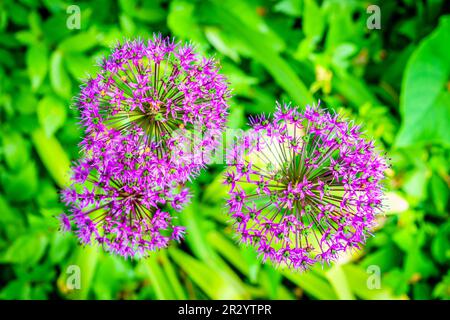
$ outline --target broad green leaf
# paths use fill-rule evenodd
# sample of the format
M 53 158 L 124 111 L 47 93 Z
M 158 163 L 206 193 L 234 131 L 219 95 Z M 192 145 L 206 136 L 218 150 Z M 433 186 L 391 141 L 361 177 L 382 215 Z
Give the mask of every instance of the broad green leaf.
M 361 106 L 369 102 L 372 106 L 380 104 L 378 100 L 370 90 L 367 85 L 362 80 L 343 70 L 339 68 L 333 68 L 334 73 L 332 80 L 332 86 L 339 92 L 347 98 L 350 102 L 356 106 Z
M 50 79 L 51 85 L 55 93 L 61 97 L 68 100 L 71 96 L 71 82 L 64 65 L 63 60 L 63 54 L 60 50 L 55 50 L 51 56 L 50 65 Z
M 326 281 L 320 277 L 314 272 L 295 273 L 290 270 L 286 269 L 281 271 L 284 276 L 289 280 L 301 288 L 305 291 L 310 295 L 318 299 L 333 300 L 338 298 L 335 292 L 330 284 Z
M 67 113 L 67 109 L 61 100 L 55 96 L 50 95 L 45 97 L 38 103 L 37 110 L 37 114 L 39 122 L 48 137 L 52 136 L 64 123 L 66 119 Z
M 407 195 L 411 198 L 415 200 L 420 200 L 424 199 L 427 195 L 427 185 L 428 181 L 426 168 L 422 165 L 421 167 L 410 170 L 407 173 L 403 187 L 403 190 L 406 191 Z
M 347 42 L 360 43 L 365 32 L 366 31 L 364 18 L 358 21 L 354 21 L 352 17 L 352 12 L 358 2 L 346 1 L 329 1 L 321 8 L 327 13 L 328 27 L 326 41 L 326 49 L 329 54 L 332 54 L 336 47 L 343 43 Z
M 376 265 L 380 268 L 382 272 L 386 272 L 400 264 L 401 260 L 401 252 L 394 246 L 388 244 L 374 252 L 367 255 L 364 259 L 362 265 L 366 268 L 372 265 Z M 397 233 L 393 236 L 395 236 L 399 233 Z
M 28 282 L 20 280 L 11 280 L 5 287 L 4 286 L 0 292 L 0 299 L 10 300 L 19 299 L 31 299 L 31 284 Z
M 231 263 L 235 267 L 244 274 L 248 276 L 250 272 L 250 267 L 247 262 L 244 258 L 237 244 L 230 241 L 220 232 L 216 231 L 212 231 L 208 233 L 207 238 L 208 242 L 211 243 L 214 248 Z
M 100 255 L 97 264 L 98 266 L 95 272 L 95 276 L 93 279 L 91 287 L 96 299 L 106 300 L 117 299 L 131 299 L 136 295 L 128 290 L 135 287 L 135 282 L 136 272 L 132 265 L 127 260 L 120 256 L 112 255 Z
M 234 43 L 220 31 L 220 29 L 216 27 L 205 27 L 204 31 L 206 37 L 213 47 L 217 50 L 224 55 L 237 62 L 241 61 L 240 60 L 239 54 L 238 50 L 234 47 Z M 224 73 L 228 75 L 230 74 Z
M 254 32 L 245 26 L 242 20 L 229 11 L 216 5 L 209 6 L 210 12 L 216 20 L 221 22 L 228 28 L 229 32 L 235 33 L 237 37 L 241 38 L 247 45 L 249 50 L 254 58 L 263 65 L 279 84 L 289 95 L 294 102 L 303 106 L 314 102 L 313 96 L 305 85 L 290 66 L 268 42 L 263 35 Z
M 168 257 L 168 253 L 165 249 L 158 253 L 158 257 L 160 258 L 163 270 L 168 280 L 175 295 L 175 299 L 188 299 L 186 294 L 184 285 L 180 282 L 180 278 L 176 271 L 175 267 L 171 260 L 170 261 Z
M 23 136 L 16 132 L 5 132 L 2 137 L 3 153 L 4 158 L 7 164 L 12 171 L 17 171 L 21 168 L 28 162 L 30 155 L 30 150 L 28 141 L 25 140 Z
M 217 256 L 212 248 L 206 239 L 206 234 L 208 230 L 205 219 L 201 215 L 197 201 L 192 198 L 192 202 L 183 209 L 183 212 L 180 216 L 180 223 L 187 228 L 188 231 L 186 235 L 186 242 L 196 256 L 205 261 L 212 263 L 216 262 Z
M 195 259 L 189 255 L 180 250 L 171 250 L 170 253 L 171 256 L 177 264 L 211 299 L 245 299 L 248 297 L 242 288 L 237 287 L 220 273 L 213 269 L 207 264 Z
M 36 44 L 29 47 L 26 53 L 26 61 L 28 74 L 30 79 L 33 91 L 35 91 L 39 88 L 43 81 L 47 73 L 48 67 L 48 51 L 45 45 L 41 44 Z
M 68 185 L 69 172 L 70 168 L 70 162 L 68 156 L 59 142 L 54 136 L 48 137 L 45 133 L 43 129 L 37 129 L 32 134 L 32 140 L 35 148 L 41 160 L 49 173 L 58 185 L 60 187 L 64 187 Z
M 15 110 L 24 115 L 30 115 L 34 113 L 37 107 L 37 100 L 34 94 L 30 93 L 29 86 L 25 86 L 17 95 L 16 94 L 13 100 Z
M 16 173 L 4 172 L 0 173 L 1 182 L 3 186 L 6 195 L 14 202 L 19 201 L 23 201 L 31 199 L 37 191 L 38 187 L 38 174 L 36 166 L 34 162 L 29 162 Z
M 333 287 L 337 295 L 340 300 L 353 300 L 355 299 L 348 282 L 347 277 L 340 264 L 335 264 L 325 273 L 326 277 L 330 283 Z
M 158 259 L 156 255 L 152 255 L 140 262 L 138 268 L 142 268 L 149 279 L 151 284 L 155 290 L 156 298 L 162 300 L 175 299 L 175 295 L 171 288 L 163 270 L 160 265 Z
M 67 255 L 69 251 L 76 243 L 75 236 L 67 233 L 59 232 L 54 232 L 50 241 L 49 260 L 53 263 L 61 263 Z
M 413 247 L 421 247 L 425 244 L 426 240 L 426 235 L 424 230 L 417 228 L 414 222 L 409 223 L 411 224 L 404 225 L 400 228 L 393 234 L 392 239 L 396 245 L 406 253 L 410 251 Z M 382 260 L 387 264 L 383 265 L 387 270 L 390 267 L 392 267 L 399 262 L 400 257 L 398 253 L 394 251 L 388 252 L 388 248 L 383 248 L 374 253 L 374 255 Z M 394 248 L 390 248 L 392 250 Z
M 169 12 L 167 19 L 167 24 L 171 31 L 176 35 L 181 38 L 194 40 L 198 44 L 204 43 L 204 37 L 200 29 L 196 20 L 195 13 L 195 3 L 193 2 L 182 0 L 175 0 L 170 3 Z
M 87 57 L 81 54 L 73 53 L 69 53 L 66 57 L 65 61 L 67 68 L 69 72 L 76 80 L 80 81 L 86 79 L 89 75 L 94 76 L 99 69 L 99 67 L 95 65 L 95 60 Z
M 448 223 L 439 228 L 438 233 L 434 237 L 432 241 L 431 250 L 433 256 L 435 260 L 442 264 L 450 261 L 450 224 Z
M 238 105 L 232 105 L 231 110 L 228 117 L 227 126 L 228 130 L 232 130 L 241 128 L 244 124 L 246 121 L 244 115 L 244 109 L 242 106 Z
M 303 22 L 304 20 L 303 29 L 304 32 L 307 37 L 316 38 L 321 38 L 325 26 L 323 16 L 321 9 L 314 0 L 305 0 L 303 8 Z
M 227 187 L 224 183 L 224 173 L 226 172 L 221 172 L 215 176 L 213 180 L 209 183 L 204 192 L 204 201 L 211 203 L 219 203 L 223 201 L 226 197 L 228 193 L 227 192 Z
M 256 77 L 252 77 L 247 74 L 233 64 L 227 63 L 222 63 L 222 73 L 227 76 L 228 82 L 229 80 L 231 90 L 234 94 L 243 96 L 252 97 L 254 94 L 254 86 L 258 83 L 258 79 Z M 231 107 L 231 111 L 233 111 L 233 107 Z
M 236 0 L 220 1 L 222 0 L 213 0 L 214 4 L 214 7 L 225 13 L 226 12 L 231 14 L 240 20 L 240 26 L 233 31 L 236 32 L 242 32 L 244 29 L 251 33 L 258 38 L 264 39 L 266 45 L 276 52 L 282 52 L 286 47 L 284 40 L 269 27 L 260 10 L 258 15 L 258 8 L 253 4 L 246 1 Z M 208 4 L 206 7 L 210 15 L 214 15 L 214 9 Z M 228 21 L 221 21 L 220 25 L 225 26 Z M 242 40 L 246 38 L 243 34 Z M 264 12 L 263 8 L 262 12 Z
M 37 233 L 31 234 L 26 234 L 14 240 L 14 241 L 8 248 L 4 255 L 0 259 L 3 263 L 17 263 L 29 266 L 36 264 L 41 259 L 45 252 L 48 243 L 48 239 L 45 234 Z
M 405 273 L 409 279 L 413 277 L 417 277 L 421 279 L 425 278 L 426 279 L 430 277 L 438 275 L 438 269 L 433 263 L 432 259 L 431 259 L 422 251 L 417 247 L 413 247 L 407 252 L 404 264 Z
M 125 12 L 132 17 L 145 22 L 159 22 L 165 19 L 167 11 L 162 8 L 160 1 L 148 1 L 124 0 L 119 1 L 120 6 L 123 10 Z
M 301 0 L 282 0 L 275 4 L 274 9 L 274 11 L 284 13 L 291 16 L 297 17 L 301 16 L 302 12 L 301 10 L 303 1 Z
M 131 35 L 135 33 L 136 29 L 136 25 L 130 16 L 129 16 L 125 14 L 121 14 L 119 17 L 119 20 L 121 28 L 126 35 Z
M 430 180 L 431 194 L 435 207 L 439 213 L 444 213 L 449 200 L 449 187 L 444 180 L 440 177 L 438 173 L 435 172 L 432 176 Z
M 402 126 L 396 140 L 396 145 L 400 147 L 428 143 L 441 143 L 450 146 L 450 93 L 447 88 L 450 75 L 450 26 L 450 16 L 443 16 L 435 31 L 424 39 L 409 59 L 403 79 L 400 101 L 400 109 L 403 120 Z
M 75 35 L 69 37 L 60 43 L 58 47 L 61 51 L 66 52 L 84 52 L 96 46 L 97 45 L 97 41 L 95 33 L 91 32 L 82 32 Z

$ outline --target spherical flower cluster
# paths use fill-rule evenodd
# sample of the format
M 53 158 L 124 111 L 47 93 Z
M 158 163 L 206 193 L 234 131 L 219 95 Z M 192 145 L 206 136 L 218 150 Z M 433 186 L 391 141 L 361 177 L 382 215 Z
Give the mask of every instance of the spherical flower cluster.
M 124 175 L 111 171 L 107 168 L 96 168 L 95 163 L 92 159 L 85 158 L 73 167 L 72 185 L 64 190 L 62 194 L 62 200 L 70 209 L 68 214 L 61 214 L 60 219 L 64 230 L 72 230 L 76 233 L 82 244 L 98 243 L 107 251 L 126 257 L 145 257 L 152 251 L 167 247 L 170 241 L 182 239 L 186 228 L 174 225 L 174 217 L 164 209 L 170 206 L 178 211 L 188 199 L 188 192 L 186 188 L 173 189 L 163 188 L 158 190 L 145 187 L 138 179 L 123 179 Z
M 173 211 L 180 211 L 189 198 L 189 192 L 183 185 L 193 177 L 208 163 L 211 153 L 220 143 L 228 112 L 227 101 L 230 95 L 227 81 L 219 72 L 219 67 L 213 59 L 207 59 L 197 55 L 191 45 L 176 43 L 170 39 L 157 35 L 147 42 L 139 40 L 125 42 L 116 46 L 109 57 L 101 62 L 99 73 L 85 82 L 76 101 L 85 135 L 81 143 L 83 158 L 73 166 L 72 185 L 62 192 L 62 200 L 69 208 L 69 213 L 60 215 L 62 230 L 73 230 L 84 244 L 99 243 L 108 251 L 126 257 L 142 257 L 157 249 L 166 247 L 170 241 L 182 239 L 185 228 L 175 225 Z
M 365 140 L 358 127 L 317 107 L 309 107 L 303 112 L 288 105 L 278 106 L 272 121 L 262 115 L 251 120 L 252 130 L 235 144 L 229 152 L 230 167 L 225 176 L 225 182 L 229 187 L 228 205 L 237 232 L 242 242 L 256 247 L 263 260 L 270 259 L 274 264 L 304 270 L 317 263 L 329 263 L 347 250 L 360 248 L 375 225 L 375 217 L 382 209 L 383 189 L 381 183 L 387 166 L 384 158 L 375 150 L 373 141 Z
M 138 138 L 139 149 L 131 151 L 134 157 L 142 157 L 142 151 L 146 150 L 158 156 L 158 165 L 166 167 L 166 171 L 175 167 L 181 173 L 177 175 L 177 181 L 182 182 L 197 174 L 209 160 L 211 151 L 219 145 L 222 132 L 225 126 L 228 109 L 227 100 L 230 95 L 227 82 L 223 76 L 218 73 L 219 69 L 216 61 L 198 56 L 191 45 L 176 43 L 159 35 L 145 43 L 141 39 L 117 45 L 110 56 L 101 63 L 101 70 L 97 76 L 88 80 L 82 88 L 77 104 L 81 114 L 81 122 L 88 135 L 89 143 L 96 143 L 97 132 L 110 132 L 119 133 L 132 142 Z M 103 149 L 95 148 L 97 158 L 103 155 Z M 172 177 L 162 176 L 169 183 L 173 183 Z M 113 152 L 116 146 L 111 146 Z

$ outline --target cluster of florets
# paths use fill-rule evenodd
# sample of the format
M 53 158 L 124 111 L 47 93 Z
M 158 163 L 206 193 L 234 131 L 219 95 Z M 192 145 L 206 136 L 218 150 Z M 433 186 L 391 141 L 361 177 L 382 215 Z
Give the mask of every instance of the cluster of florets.
M 82 87 L 76 103 L 80 113 L 85 135 L 81 143 L 83 158 L 73 168 L 72 185 L 63 191 L 63 200 L 69 208 L 69 213 L 60 216 L 65 229 L 73 229 L 83 244 L 99 243 L 107 250 L 123 256 L 144 256 L 153 250 L 166 247 L 170 240 L 179 240 L 183 237 L 184 227 L 174 225 L 173 211 L 179 211 L 189 198 L 189 192 L 183 185 L 194 176 L 208 163 L 212 151 L 218 147 L 224 129 L 228 111 L 227 101 L 230 95 L 227 80 L 218 73 L 219 68 L 215 61 L 198 56 L 190 45 L 177 43 L 168 38 L 157 36 L 145 43 L 140 40 L 125 42 L 116 46 L 110 56 L 101 62 L 101 70 L 96 76 L 88 79 Z
M 172 240 L 182 240 L 185 227 L 177 225 L 175 212 L 180 211 L 190 196 L 185 183 L 197 175 L 211 159 L 211 155 L 220 144 L 228 113 L 227 101 L 230 95 L 227 83 L 214 60 L 199 57 L 190 45 L 177 43 L 168 38 L 156 36 L 148 42 L 137 40 L 117 45 L 110 56 L 102 61 L 100 72 L 83 85 L 77 103 L 85 135 L 81 143 L 83 158 L 74 165 L 71 185 L 61 193 L 63 201 L 70 209 L 60 216 L 63 228 L 73 230 L 83 244 L 99 243 L 106 250 L 125 257 L 142 257 L 154 250 L 167 247 Z M 224 182 L 229 186 L 228 206 L 235 228 L 242 242 L 256 247 L 264 261 L 268 259 L 276 264 L 304 270 L 316 263 L 329 263 L 347 250 L 360 248 L 374 227 L 376 216 L 382 209 L 383 189 L 381 183 L 387 166 L 384 158 L 375 150 L 373 141 L 364 139 L 359 127 L 318 107 L 307 107 L 302 113 L 298 108 L 278 105 L 273 120 L 260 115 L 250 120 L 251 130 L 239 139 L 227 153 L 229 166 Z
M 171 240 L 181 240 L 186 228 L 174 224 L 174 219 L 169 211 L 161 209 L 168 206 L 179 211 L 187 201 L 189 196 L 187 188 L 161 188 L 157 189 L 147 188 L 142 188 L 140 180 L 129 177 L 104 167 L 97 167 L 92 159 L 85 158 L 74 166 L 71 186 L 63 191 L 62 196 L 63 201 L 70 209 L 68 213 L 61 216 L 61 221 L 65 230 L 74 229 L 82 244 L 98 243 L 107 251 L 126 257 L 133 256 L 141 257 L 146 255 L 151 251 L 167 247 Z
M 97 133 L 106 131 L 121 135 L 132 144 L 136 142 L 140 146 L 133 156 L 138 156 L 143 148 L 158 156 L 158 164 L 170 170 L 174 167 L 181 171 L 176 181 L 182 183 L 199 172 L 209 160 L 210 153 L 219 145 L 221 134 L 225 126 L 228 110 L 227 100 L 230 94 L 226 80 L 218 72 L 218 66 L 214 60 L 198 57 L 190 45 L 175 43 L 168 38 L 158 36 L 146 43 L 139 40 L 118 45 L 109 58 L 103 61 L 100 73 L 94 78 L 90 79 L 82 89 L 77 104 L 81 114 L 81 123 L 89 134 L 87 143 L 93 144 L 97 143 Z M 96 156 L 102 156 L 103 152 L 101 148 L 95 148 Z M 166 176 L 169 183 L 173 182 L 173 176 Z
M 338 258 L 341 253 L 353 248 L 359 248 L 365 241 L 375 223 L 375 216 L 382 208 L 383 189 L 381 183 L 387 166 L 383 157 L 375 151 L 373 142 L 364 140 L 358 127 L 317 107 L 309 107 L 303 112 L 289 106 L 278 106 L 272 121 L 262 115 L 251 120 L 252 129 L 237 142 L 229 152 L 230 168 L 225 176 L 225 183 L 230 187 L 228 204 L 235 228 L 242 242 L 255 246 L 264 260 L 270 259 L 273 263 L 303 270 L 318 262 L 327 263 Z

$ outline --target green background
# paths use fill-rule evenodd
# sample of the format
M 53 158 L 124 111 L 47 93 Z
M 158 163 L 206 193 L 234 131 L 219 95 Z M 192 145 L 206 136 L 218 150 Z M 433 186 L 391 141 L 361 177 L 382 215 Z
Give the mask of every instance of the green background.
M 73 31 L 66 27 L 68 1 L 3 0 L 0 7 L 0 299 L 242 299 L 446 299 L 450 298 L 449 247 L 450 224 L 448 220 L 450 121 L 450 16 L 444 16 L 444 0 L 381 1 L 381 30 L 371 30 L 366 27 L 368 1 L 307 0 L 252 1 L 234 0 L 208 1 L 111 1 L 76 2 L 81 10 L 81 29 Z M 71 161 L 80 157 L 77 145 L 82 137 L 77 122 L 78 111 L 70 106 L 84 76 L 96 71 L 95 63 L 119 40 L 150 37 L 154 31 L 194 42 L 199 51 L 219 59 L 234 92 L 229 120 L 230 128 L 246 128 L 249 114 L 274 112 L 274 101 L 292 101 L 301 106 L 317 100 L 362 124 L 380 147 L 388 152 L 392 165 L 386 184 L 389 209 L 379 218 L 380 226 L 365 248 L 352 256 L 345 257 L 331 268 L 317 267 L 305 273 L 280 270 L 259 262 L 253 249 L 237 246 L 225 209 L 226 190 L 220 181 L 224 165 L 214 164 L 190 186 L 194 195 L 191 203 L 180 215 L 180 220 L 189 230 L 184 244 L 154 254 L 146 260 L 132 261 L 109 255 L 91 247 L 81 248 L 73 234 L 60 234 L 55 216 L 64 210 L 57 193 L 67 182 L 67 171 Z M 70 290 L 71 265 L 80 266 L 81 289 Z M 377 285 L 372 270 L 380 270 L 381 284 Z

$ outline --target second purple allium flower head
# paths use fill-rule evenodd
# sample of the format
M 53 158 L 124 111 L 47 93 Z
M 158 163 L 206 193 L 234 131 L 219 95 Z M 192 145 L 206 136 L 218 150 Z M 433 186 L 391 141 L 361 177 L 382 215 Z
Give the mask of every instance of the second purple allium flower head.
M 253 127 L 249 134 L 244 136 L 229 152 L 230 170 L 226 173 L 225 182 L 230 187 L 228 204 L 234 224 L 242 242 L 255 246 L 264 260 L 269 259 L 276 264 L 304 270 L 317 262 L 327 263 L 338 258 L 339 253 L 362 246 L 375 223 L 375 217 L 382 209 L 382 180 L 387 166 L 383 157 L 375 151 L 373 142 L 363 139 L 358 127 L 351 124 L 316 107 L 307 107 L 304 112 L 286 105 L 278 107 L 273 120 L 261 116 L 251 121 Z

